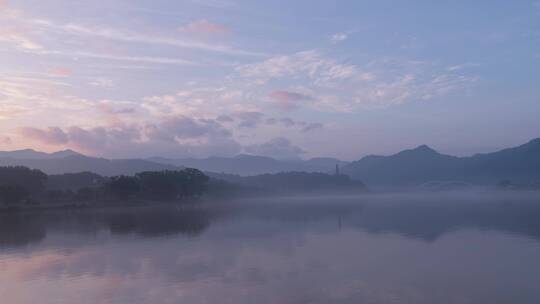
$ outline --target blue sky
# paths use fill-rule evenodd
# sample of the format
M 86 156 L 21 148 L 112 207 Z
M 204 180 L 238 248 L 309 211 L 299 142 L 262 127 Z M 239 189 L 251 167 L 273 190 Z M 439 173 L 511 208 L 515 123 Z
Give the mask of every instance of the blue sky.
M 171 157 L 227 156 L 246 153 L 285 158 L 329 156 L 352 160 L 368 154 L 388 154 L 425 143 L 444 153 L 463 155 L 491 151 L 522 143 L 540 134 L 540 1 L 245 1 L 227 0 L 155 1 L 76 1 L 0 0 L 0 138 L 3 150 L 29 148 L 49 151 L 70 148 L 93 155 L 112 157 L 145 157 L 157 155 Z

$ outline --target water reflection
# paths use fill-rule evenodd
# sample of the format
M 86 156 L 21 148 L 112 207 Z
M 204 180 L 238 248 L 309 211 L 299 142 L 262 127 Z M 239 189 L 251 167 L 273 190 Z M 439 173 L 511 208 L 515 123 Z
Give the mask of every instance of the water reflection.
M 251 217 L 261 220 L 271 220 L 285 222 L 313 222 L 334 221 L 337 227 L 345 227 L 358 229 L 371 233 L 396 233 L 407 237 L 420 239 L 426 241 L 433 241 L 447 233 L 462 229 L 484 229 L 516 234 L 540 240 L 540 204 L 540 195 L 536 196 L 497 198 L 490 196 L 441 197 L 432 195 L 428 196 L 411 195 L 405 196 L 387 196 L 381 195 L 367 198 L 347 197 L 328 199 L 321 198 L 303 199 L 296 199 L 279 202 L 268 200 L 252 204 L 248 202 L 237 208 L 235 216 Z
M 393 233 L 432 242 L 446 233 L 461 229 L 484 229 L 516 234 L 540 240 L 540 199 L 532 198 L 495 199 L 459 198 L 444 198 L 416 196 L 394 197 L 381 195 L 368 197 L 312 198 L 291 198 L 276 200 L 258 199 L 224 203 L 208 203 L 193 207 L 162 206 L 119 209 L 82 210 L 0 213 L 0 247 L 16 247 L 43 240 L 49 230 L 83 234 L 94 234 L 105 229 L 114 235 L 135 234 L 146 237 L 180 234 L 195 236 L 205 231 L 213 221 L 222 220 L 250 219 L 254 221 L 272 221 L 290 225 L 285 229 L 292 229 L 297 224 L 310 224 L 309 229 L 316 229 L 317 223 L 333 222 L 337 228 L 353 228 L 372 233 Z M 264 234 L 272 231 L 260 231 Z
M 203 232 L 210 225 L 210 220 L 208 212 L 204 209 L 196 208 L 185 208 L 180 210 L 176 208 L 151 208 L 151 209 L 132 211 L 134 212 L 119 212 L 111 214 L 107 214 L 104 219 L 104 223 L 110 230 L 114 234 L 130 234 L 132 233 L 147 237 L 179 234 L 196 235 Z
M 27 214 L 23 215 L 19 214 L 10 214 L 8 215 L 0 216 L 0 249 L 4 247 L 23 246 L 33 242 L 38 242 L 46 237 L 46 233 L 45 226 L 43 225 L 38 217 L 32 214 Z
M 10 247 L 25 246 L 31 243 L 43 241 L 48 232 L 66 232 L 83 235 L 94 235 L 99 232 L 105 230 L 114 235 L 125 235 L 134 234 L 144 237 L 148 237 L 181 234 L 194 236 L 204 231 L 210 225 L 210 218 L 207 209 L 194 207 L 188 208 L 179 208 L 172 206 L 162 206 L 158 207 L 145 207 L 129 209 L 103 210 L 49 211 L 9 212 L 0 214 L 0 247 Z
M 537 198 L 417 197 L 400 197 L 379 196 L 369 197 L 291 199 L 275 201 L 259 200 L 207 204 L 196 208 L 169 207 L 114 210 L 58 211 L 0 216 L 0 298 L 8 303 L 305 303 L 536 303 L 540 295 L 540 265 L 537 261 L 540 254 L 540 204 Z

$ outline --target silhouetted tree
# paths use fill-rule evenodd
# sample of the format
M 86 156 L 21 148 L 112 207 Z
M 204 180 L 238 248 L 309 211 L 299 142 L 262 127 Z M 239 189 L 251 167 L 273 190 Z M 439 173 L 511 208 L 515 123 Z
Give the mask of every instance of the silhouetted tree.
M 209 179 L 209 178 L 200 171 L 196 169 L 185 169 L 183 170 L 175 171 L 143 172 L 136 175 L 140 182 L 143 194 L 149 197 L 157 199 L 173 199 L 199 195 L 202 194 Z
M 4 185 L 15 186 L 17 185 L 22 187 L 31 194 L 40 193 L 44 188 L 44 184 L 47 178 L 46 174 L 38 170 L 30 169 L 26 167 L 18 166 L 14 167 L 0 167 L 0 185 Z
M 137 178 L 129 176 L 117 176 L 111 178 L 109 182 L 106 184 L 107 190 L 117 197 L 121 199 L 126 199 L 134 197 L 135 195 L 139 193 L 141 189 Z
M 59 200 L 71 199 L 73 195 L 73 192 L 70 190 L 58 190 L 55 189 L 51 190 L 47 190 L 45 193 L 45 198 L 48 200 L 56 201 Z
M 74 197 L 75 200 L 80 201 L 89 201 L 95 199 L 97 196 L 97 189 L 95 188 L 83 187 L 85 188 L 80 188 L 76 193 Z
M 50 190 L 71 190 L 75 191 L 81 189 L 81 188 L 98 187 L 102 186 L 106 181 L 106 178 L 94 173 L 88 172 L 81 172 L 79 173 L 67 173 L 63 174 L 49 175 L 46 184 L 46 188 Z
M 28 196 L 28 193 L 26 189 L 19 185 L 1 185 L 0 188 L 0 198 L 4 203 L 9 204 L 17 204 L 21 202 L 24 198 Z
M 184 175 L 185 180 L 184 185 L 183 191 L 183 195 L 188 196 L 201 196 L 206 189 L 208 181 L 209 181 L 209 177 L 199 170 L 191 168 L 187 168 L 181 171 Z
M 171 199 L 175 198 L 178 191 L 179 183 L 180 183 L 179 176 L 175 173 L 176 171 L 150 171 L 146 172 L 139 173 L 135 176 L 140 180 L 142 190 L 144 195 L 150 198 L 159 199 Z
M 181 199 L 187 197 L 202 195 L 205 190 L 209 178 L 197 169 L 188 169 L 173 171 L 165 171 L 143 172 L 133 176 L 116 176 L 107 179 L 91 172 L 86 172 L 70 174 L 53 175 L 46 185 L 47 189 L 43 192 L 48 175 L 38 170 L 34 170 L 24 167 L 0 167 L 0 199 L 7 203 L 18 203 L 27 197 L 32 198 L 39 197 L 49 201 L 89 201 L 105 195 L 110 195 L 120 199 L 127 199 L 137 197 L 156 199 Z

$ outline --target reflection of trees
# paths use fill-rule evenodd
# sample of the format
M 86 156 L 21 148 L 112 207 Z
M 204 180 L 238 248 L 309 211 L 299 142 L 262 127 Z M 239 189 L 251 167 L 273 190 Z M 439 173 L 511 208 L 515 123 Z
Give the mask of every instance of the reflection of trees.
M 7 214 L 0 215 L 0 247 L 14 247 L 27 245 L 31 243 L 38 242 L 44 239 L 46 235 L 46 230 L 38 216 L 34 215 L 25 215 L 13 213 Z
M 150 209 L 130 212 L 119 212 L 110 214 L 105 217 L 105 222 L 112 233 L 119 234 L 133 233 L 145 236 L 156 236 L 174 234 L 180 233 L 184 234 L 195 235 L 200 233 L 208 227 L 210 223 L 210 218 L 206 210 L 198 208 L 184 208 L 180 209 L 172 208 L 148 208 Z
M 147 207 L 123 210 L 89 210 L 73 211 L 67 210 L 46 212 L 26 213 L 7 212 L 0 215 L 0 247 L 14 247 L 23 246 L 43 240 L 48 232 L 60 231 L 82 235 L 94 235 L 104 228 L 115 234 L 135 234 L 147 237 L 178 234 L 197 235 L 209 227 L 210 223 L 210 215 L 205 209 L 194 207 L 186 207 L 178 209 L 174 207 Z
M 236 204 L 233 202 L 208 206 L 158 206 L 109 209 L 79 210 L 31 213 L 8 213 L 0 214 L 0 247 L 25 245 L 43 240 L 48 232 L 60 231 L 84 235 L 92 235 L 105 230 L 117 235 L 126 235 L 133 234 L 145 237 L 180 234 L 197 235 L 205 231 L 216 217 L 226 217 L 233 221 L 245 218 L 261 222 L 272 221 L 280 223 L 278 231 L 267 229 L 255 232 L 248 226 L 244 228 L 246 233 L 260 233 L 259 237 L 264 238 L 267 233 L 282 233 L 287 230 L 302 229 L 315 230 L 331 227 L 347 229 L 358 229 L 371 233 L 395 233 L 427 241 L 432 241 L 449 232 L 461 229 L 486 229 L 530 237 L 540 240 L 540 205 L 538 201 L 530 200 L 502 201 L 476 200 L 464 200 L 452 201 L 448 199 L 432 200 L 427 199 L 415 200 L 395 197 L 391 199 L 379 199 L 358 201 L 358 199 L 340 200 L 317 199 L 270 201 L 263 203 Z
M 428 241 L 432 241 L 446 233 L 461 229 L 478 229 L 493 230 L 522 235 L 540 239 L 540 205 L 536 202 L 499 203 L 495 202 L 434 202 L 420 203 L 372 204 L 365 206 L 362 216 L 353 220 L 353 225 L 372 233 L 389 232 L 398 233 Z
M 498 231 L 532 237 L 540 240 L 540 205 L 538 201 L 529 200 L 501 201 L 484 199 L 480 200 L 452 200 L 440 197 L 439 200 L 424 198 L 418 200 L 397 197 L 390 199 L 375 199 L 371 201 L 329 201 L 316 203 L 312 201 L 285 201 L 263 204 L 256 204 L 235 210 L 238 215 L 264 220 L 281 221 L 289 223 L 302 223 L 314 226 L 322 222 L 335 221 L 336 227 L 353 228 L 360 229 L 369 233 L 395 233 L 428 241 L 433 241 L 449 232 L 461 229 L 481 229 Z

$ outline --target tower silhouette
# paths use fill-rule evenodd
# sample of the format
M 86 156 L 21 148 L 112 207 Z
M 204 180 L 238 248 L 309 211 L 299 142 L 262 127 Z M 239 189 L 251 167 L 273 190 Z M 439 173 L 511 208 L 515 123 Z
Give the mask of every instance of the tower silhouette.
M 340 171 L 339 164 L 336 164 L 335 171 L 335 175 L 337 175 L 335 176 L 340 175 Z

